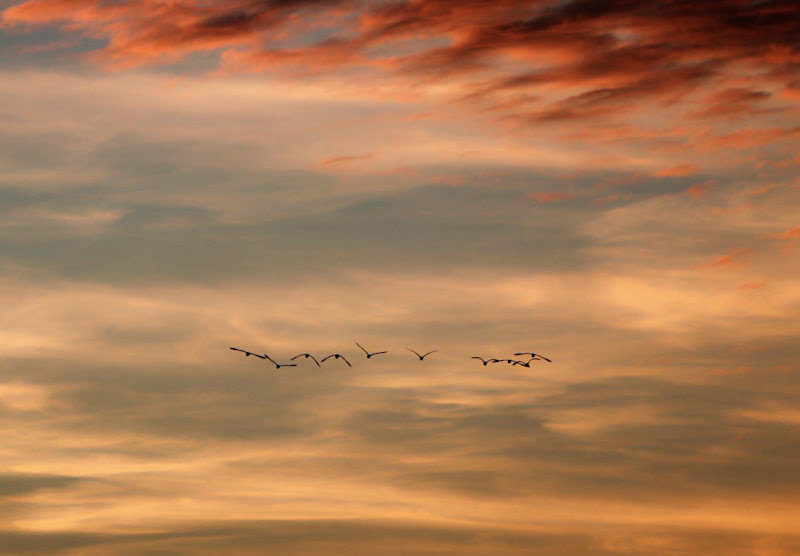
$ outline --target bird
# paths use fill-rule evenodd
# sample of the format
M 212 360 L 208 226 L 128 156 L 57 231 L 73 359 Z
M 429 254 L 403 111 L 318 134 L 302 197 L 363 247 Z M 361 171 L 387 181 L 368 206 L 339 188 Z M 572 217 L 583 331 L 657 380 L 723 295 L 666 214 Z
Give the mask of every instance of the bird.
M 537 357 L 549 362 L 552 362 L 552 360 L 545 357 L 539 354 L 538 354 L 531 352 L 524 352 L 520 353 L 516 353 L 513 355 L 530 355 L 531 357 L 535 359 Z
M 493 359 L 484 360 L 482 357 L 474 356 L 470 358 L 481 360 L 484 366 L 487 366 L 488 363 L 493 363 L 502 361 L 502 360 L 491 358 Z
M 248 357 L 252 355 L 262 359 L 265 359 L 265 357 L 256 353 L 250 352 L 249 351 L 234 347 L 230 347 L 231 350 L 238 351 L 242 352 Z
M 422 355 L 410 348 L 406 348 L 413 353 L 418 356 L 420 361 L 424 360 L 424 358 L 432 353 L 434 353 L 438 351 L 439 350 L 433 350 L 426 353 Z
M 365 352 L 367 359 L 368 359 L 375 355 L 389 353 L 386 351 L 382 351 L 370 353 L 357 342 L 356 341 L 356 345 Z
M 529 368 L 532 361 L 536 360 L 538 359 L 532 358 L 526 362 L 522 361 L 518 361 L 516 360 L 512 362 L 512 366 L 520 365 Z
M 265 353 L 263 358 L 268 360 L 272 362 L 276 367 L 276 369 L 280 369 L 282 367 L 295 367 L 298 365 L 296 364 L 282 364 L 278 363 L 271 358 L 266 354 Z
M 337 354 L 332 354 L 320 360 L 323 362 L 332 357 L 336 358 L 337 359 L 341 358 L 349 367 L 353 367 L 350 363 L 343 355 L 336 353 Z
M 296 359 L 300 357 L 304 357 L 307 359 L 312 359 L 316 364 L 319 368 L 320 364 L 319 361 L 312 355 L 308 353 L 302 353 L 290 359 L 293 361 Z

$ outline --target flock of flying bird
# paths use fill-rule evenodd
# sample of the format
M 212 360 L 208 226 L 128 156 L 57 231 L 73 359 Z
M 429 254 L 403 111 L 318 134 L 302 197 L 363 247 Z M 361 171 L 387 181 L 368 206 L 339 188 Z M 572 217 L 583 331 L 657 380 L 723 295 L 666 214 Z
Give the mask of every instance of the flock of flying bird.
M 485 367 L 490 363 L 499 363 L 504 362 L 513 366 L 519 365 L 525 367 L 529 367 L 533 361 L 543 360 L 549 362 L 553 360 L 533 352 L 521 352 L 513 354 L 516 356 L 531 356 L 527 361 L 511 359 L 499 359 L 495 358 L 485 359 L 476 355 L 470 358 L 480 360 Z M 290 361 L 294 361 L 302 357 L 306 359 L 310 359 L 319 367 L 327 360 L 332 358 L 343 360 L 350 368 L 352 365 L 345 356 L 339 353 L 330 354 L 319 360 L 309 353 L 301 353 L 291 358 Z M 269 361 L 278 369 L 285 367 L 296 367 L 298 363 L 279 363 L 266 354 L 260 354 L 239 348 L 235 347 L 230 347 L 231 350 L 238 351 L 244 353 L 246 357 L 252 356 Z M 365 353 L 367 360 L 377 355 L 386 354 L 389 352 L 385 351 L 370 352 L 357 342 L 356 345 Z M 405 348 L 410 352 L 414 354 L 422 361 L 429 355 L 439 350 L 433 350 L 422 354 L 410 348 Z

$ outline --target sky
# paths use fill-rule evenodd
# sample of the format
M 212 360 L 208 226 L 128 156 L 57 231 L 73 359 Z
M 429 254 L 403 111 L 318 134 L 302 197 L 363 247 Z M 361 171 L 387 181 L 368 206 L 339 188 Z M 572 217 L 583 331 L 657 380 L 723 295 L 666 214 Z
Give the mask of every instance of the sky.
M 96 555 L 319 554 L 373 555 L 788 555 L 800 553 L 800 350 L 800 5 L 792 1 L 480 0 L 0 0 L 0 503 L 0 554 Z M 286 361 L 301 352 L 349 358 L 281 368 L 230 350 L 231 345 Z M 530 350 L 552 359 L 521 366 L 482 364 L 472 356 L 505 358 Z M 389 353 L 367 359 L 354 342 Z M 438 350 L 421 362 L 406 349 Z

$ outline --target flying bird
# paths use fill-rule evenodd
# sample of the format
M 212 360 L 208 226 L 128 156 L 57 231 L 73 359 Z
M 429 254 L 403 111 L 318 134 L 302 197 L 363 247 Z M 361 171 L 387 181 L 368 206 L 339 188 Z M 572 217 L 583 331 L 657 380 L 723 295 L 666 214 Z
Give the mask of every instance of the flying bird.
M 328 359 L 332 357 L 339 359 L 341 358 L 349 367 L 353 367 L 350 363 L 343 355 L 336 353 L 337 354 L 332 354 L 322 359 L 321 358 L 321 362 L 325 362 Z
M 433 350 L 426 353 L 422 355 L 410 348 L 406 348 L 413 353 L 418 356 L 420 361 L 424 360 L 424 358 L 432 353 L 434 353 L 438 351 L 439 350 Z
M 516 360 L 512 362 L 512 366 L 520 365 L 524 367 L 530 368 L 530 363 L 535 360 L 539 360 L 535 358 L 531 358 L 526 362 L 522 361 L 518 361 Z
M 382 351 L 370 353 L 357 342 L 356 341 L 356 345 L 365 352 L 367 359 L 368 359 L 375 355 L 389 353 L 386 351 Z
M 308 353 L 302 353 L 290 359 L 293 361 L 299 357 L 303 357 L 307 359 L 312 359 L 316 364 L 319 368 L 320 364 L 318 360 L 312 355 Z
M 243 353 L 248 357 L 252 355 L 262 359 L 265 359 L 265 357 L 256 353 L 250 352 L 249 351 L 234 347 L 230 347 L 231 350 L 238 351 Z
M 474 356 L 470 358 L 476 359 L 480 359 L 485 367 L 489 363 L 494 363 L 502 361 L 503 360 L 491 358 L 493 359 L 484 360 L 482 357 Z
M 553 361 L 549 359 L 539 354 L 538 354 L 531 352 L 524 352 L 522 353 L 516 353 L 513 355 L 530 355 L 533 359 L 537 358 L 537 357 L 549 362 Z
M 263 358 L 268 360 L 272 362 L 276 367 L 276 369 L 280 369 L 282 367 L 295 367 L 298 365 L 296 364 L 282 364 L 278 363 L 271 358 L 266 354 L 265 353 Z

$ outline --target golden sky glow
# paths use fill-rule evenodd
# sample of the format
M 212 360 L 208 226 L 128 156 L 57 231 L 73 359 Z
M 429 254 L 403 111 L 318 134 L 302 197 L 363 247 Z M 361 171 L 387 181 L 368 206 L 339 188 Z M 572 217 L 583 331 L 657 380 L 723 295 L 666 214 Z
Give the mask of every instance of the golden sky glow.
M 0 554 L 143 554 L 788 555 L 800 553 L 800 380 L 800 148 L 800 11 L 795 2 L 716 2 L 251 0 L 207 1 L 0 0 L 0 420 Z M 280 369 L 228 349 L 233 345 L 285 360 L 301 352 L 346 354 L 353 367 L 337 361 Z M 482 364 L 471 356 L 504 357 L 529 349 L 554 359 L 526 367 Z M 366 360 L 354 342 L 389 354 Z M 405 348 L 436 352 L 421 362 Z

